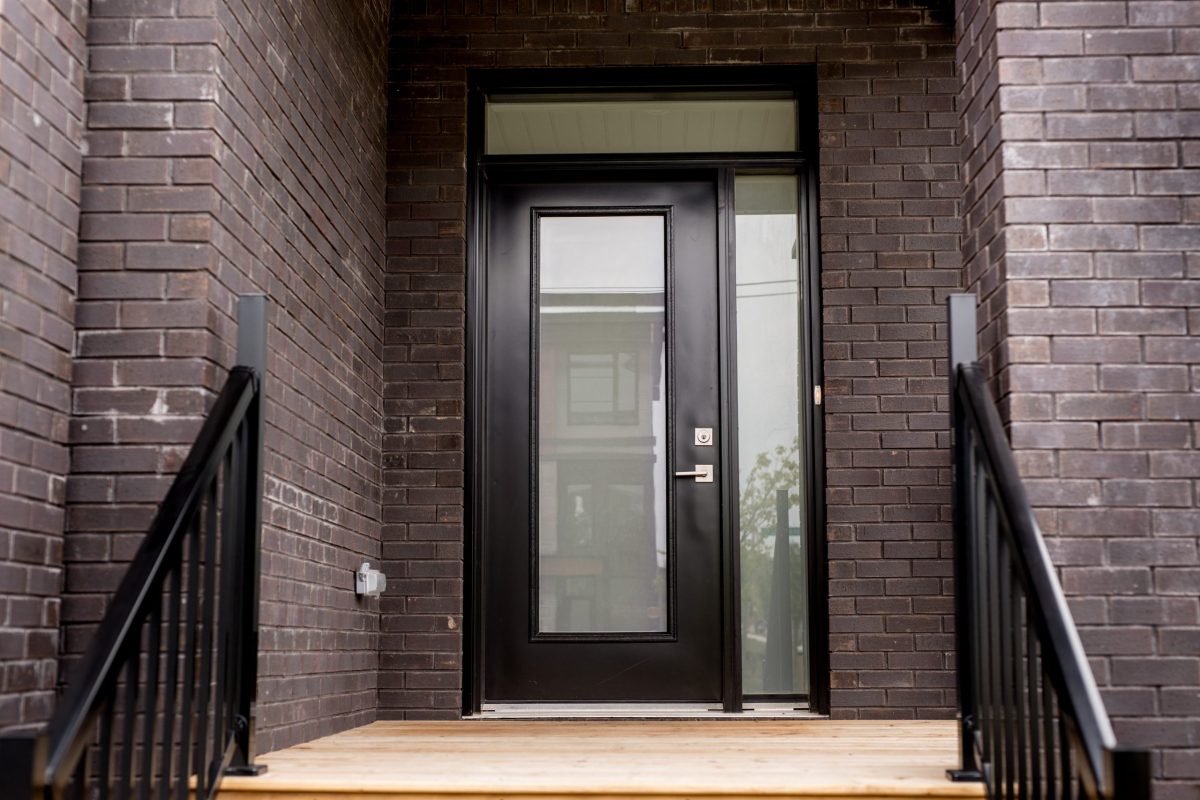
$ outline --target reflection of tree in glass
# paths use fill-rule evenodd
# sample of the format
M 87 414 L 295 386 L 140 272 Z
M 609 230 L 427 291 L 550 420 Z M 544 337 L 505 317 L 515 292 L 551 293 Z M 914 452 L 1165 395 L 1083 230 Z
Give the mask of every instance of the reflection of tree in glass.
M 759 453 L 741 491 L 740 506 L 741 540 L 744 546 L 765 545 L 768 553 L 773 539 L 776 521 L 775 514 L 777 490 L 787 490 L 789 508 L 795 508 L 799 503 L 799 478 L 800 474 L 799 457 L 799 438 L 797 437 L 788 445 L 779 445 L 772 451 Z
M 789 693 L 806 690 L 803 678 L 797 686 L 795 678 L 805 675 L 801 652 L 805 641 L 803 626 L 804 588 L 803 550 L 799 537 L 788 537 L 787 545 L 790 565 L 779 565 L 787 570 L 785 583 L 775 573 L 776 546 L 780 523 L 790 528 L 787 519 L 800 503 L 799 437 L 790 443 L 759 454 L 741 490 L 740 507 L 741 570 L 744 686 L 747 693 Z M 786 657 L 774 647 L 768 649 L 768 639 L 780 637 L 789 643 L 793 664 L 766 664 L 769 655 L 773 660 Z M 783 585 L 787 585 L 786 597 L 775 596 L 775 613 L 789 620 L 791 631 L 771 631 L 773 586 L 778 596 Z M 781 521 L 779 507 L 781 495 L 785 495 L 787 512 Z

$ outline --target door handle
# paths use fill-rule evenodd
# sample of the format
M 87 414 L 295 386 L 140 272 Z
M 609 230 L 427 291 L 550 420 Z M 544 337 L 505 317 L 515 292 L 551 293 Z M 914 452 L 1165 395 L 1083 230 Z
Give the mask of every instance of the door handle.
M 675 477 L 694 477 L 696 483 L 710 483 L 714 482 L 713 475 L 713 465 L 709 464 L 697 464 L 693 470 L 675 472 Z

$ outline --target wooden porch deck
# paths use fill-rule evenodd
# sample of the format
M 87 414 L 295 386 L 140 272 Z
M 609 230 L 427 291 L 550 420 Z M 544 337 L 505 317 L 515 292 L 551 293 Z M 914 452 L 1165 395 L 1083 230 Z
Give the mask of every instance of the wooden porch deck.
M 680 721 L 540 721 L 380 722 L 260 757 L 269 771 L 258 778 L 225 778 L 219 800 L 438 800 L 590 797 L 612 800 L 640 797 L 721 798 L 745 797 L 819 800 L 983 797 L 981 785 L 949 783 L 943 772 L 956 764 L 956 726 L 945 721 L 714 720 Z

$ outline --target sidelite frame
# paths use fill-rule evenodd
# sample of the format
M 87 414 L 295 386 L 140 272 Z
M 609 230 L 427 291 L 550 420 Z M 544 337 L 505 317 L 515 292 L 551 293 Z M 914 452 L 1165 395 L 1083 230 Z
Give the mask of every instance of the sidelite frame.
M 810 711 L 829 712 L 828 585 L 825 534 L 823 409 L 818 393 L 822 380 L 817 213 L 815 72 L 811 66 L 779 67 L 537 69 L 471 71 L 468 80 L 467 237 L 467 458 L 463 709 L 466 714 L 479 713 L 483 704 L 486 649 L 484 543 L 488 533 L 486 476 L 488 436 L 486 375 L 488 318 L 487 225 L 493 186 L 540 176 L 549 180 L 584 180 L 588 175 L 646 180 L 652 176 L 710 174 L 716 190 L 717 300 L 715 325 L 719 331 L 719 410 L 713 459 L 720 476 L 721 580 L 714 590 L 720 594 L 721 708 L 732 713 L 744 706 L 739 599 L 740 558 L 735 316 L 735 175 L 795 175 L 799 292 L 806 302 L 800 310 L 799 422 L 801 477 L 803 551 L 806 561 L 809 690 L 806 699 L 790 694 L 777 700 L 806 700 Z M 766 152 L 619 153 L 487 155 L 484 148 L 488 98 L 607 94 L 632 97 L 733 96 L 780 92 L 796 99 L 796 149 Z M 674 599 L 669 587 L 666 631 L 581 633 L 540 631 L 536 598 L 529 614 L 530 639 L 652 640 L 674 636 Z M 530 548 L 530 594 L 537 598 L 537 546 Z M 530 284 L 531 326 L 537 329 L 537 280 Z M 531 491 L 537 492 L 537 443 L 530 450 Z M 537 359 L 536 330 L 531 330 L 530 359 Z M 532 397 L 537 398 L 537 369 L 530 369 Z M 597 206 L 569 212 L 594 216 Z M 558 207 L 540 211 L 548 216 L 565 213 Z M 751 698 L 754 702 L 771 699 L 764 691 Z M 668 568 L 668 588 L 677 578 Z M 666 277 L 669 299 L 672 275 Z

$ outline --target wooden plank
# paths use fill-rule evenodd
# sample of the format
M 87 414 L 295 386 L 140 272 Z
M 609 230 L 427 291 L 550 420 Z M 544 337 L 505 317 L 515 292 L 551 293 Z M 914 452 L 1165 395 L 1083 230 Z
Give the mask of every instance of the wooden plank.
M 379 722 L 261 757 L 269 772 L 256 778 L 225 778 L 220 800 L 451 800 L 455 798 L 588 798 L 592 800 L 621 800 L 638 797 L 744 797 L 819 800 L 982 797 L 981 786 L 949 783 L 943 771 L 955 765 L 957 743 L 955 723 L 944 721 L 915 721 L 744 720 L 566 721 L 500 720 L 442 722 Z

